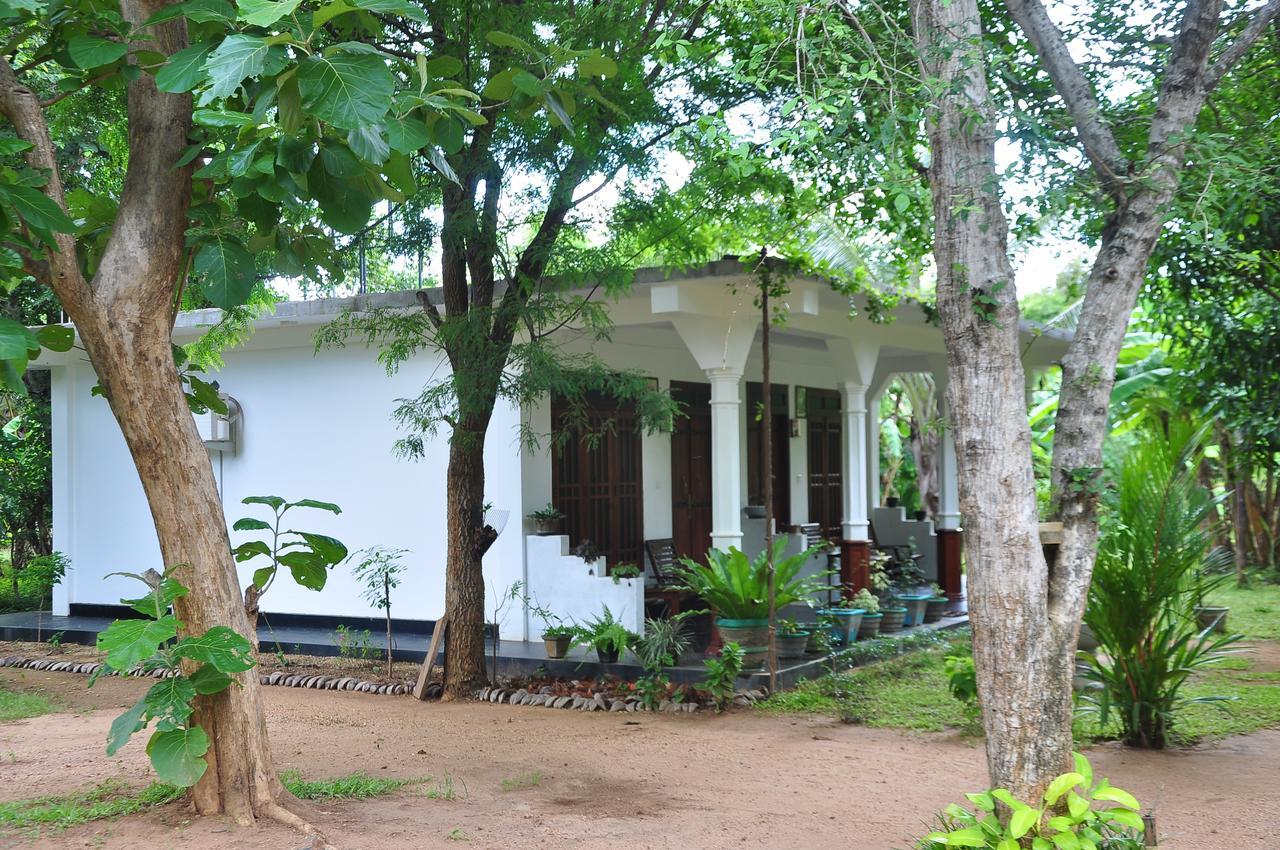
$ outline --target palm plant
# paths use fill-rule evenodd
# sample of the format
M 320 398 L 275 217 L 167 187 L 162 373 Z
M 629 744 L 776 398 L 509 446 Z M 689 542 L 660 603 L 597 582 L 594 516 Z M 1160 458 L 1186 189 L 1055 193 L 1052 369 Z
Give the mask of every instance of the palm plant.
M 1187 696 L 1181 691 L 1192 673 L 1221 661 L 1241 635 L 1214 636 L 1199 625 L 1193 609 L 1225 574 L 1214 575 L 1230 565 L 1230 554 L 1212 547 L 1214 499 L 1194 479 L 1199 446 L 1199 434 L 1179 425 L 1134 446 L 1123 460 L 1107 503 L 1108 508 L 1084 620 L 1098 638 L 1100 652 L 1081 653 L 1087 677 L 1095 683 L 1095 693 L 1085 697 L 1082 704 L 1098 713 L 1105 724 L 1113 711 L 1118 715 L 1127 745 L 1161 749 L 1167 743 L 1178 712 L 1190 704 L 1225 701 L 1223 696 Z
M 702 564 L 684 557 L 676 570 L 683 587 L 703 599 L 721 618 L 748 620 L 763 620 L 769 617 L 769 581 L 767 552 L 763 550 L 753 558 L 749 558 L 734 546 L 727 551 L 712 549 L 707 554 L 707 564 Z M 775 572 L 775 605 L 777 609 L 799 602 L 809 603 L 814 594 L 827 588 L 814 577 L 799 577 L 800 570 L 811 555 L 822 549 L 815 547 L 788 557 L 782 556 L 787 540 L 779 537 L 774 543 L 773 560 Z

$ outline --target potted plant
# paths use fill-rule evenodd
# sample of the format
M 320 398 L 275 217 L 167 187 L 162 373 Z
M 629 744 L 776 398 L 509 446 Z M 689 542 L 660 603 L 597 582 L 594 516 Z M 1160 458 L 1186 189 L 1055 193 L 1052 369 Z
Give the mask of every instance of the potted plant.
M 810 632 L 800 627 L 795 621 L 787 619 L 779 619 L 777 626 L 776 638 L 777 653 L 778 657 L 784 659 L 795 659 L 803 656 L 810 637 Z
M 633 644 L 637 637 L 615 618 L 608 606 L 603 606 L 603 615 L 588 620 L 575 630 L 578 645 L 594 648 L 601 664 L 616 663 L 624 650 Z
M 676 569 L 682 589 L 693 593 L 708 603 L 717 616 L 716 625 L 724 642 L 737 642 L 745 652 L 744 669 L 758 669 L 764 662 L 768 644 L 769 585 L 767 552 L 762 551 L 754 558 L 749 558 L 734 546 L 727 551 L 709 550 L 705 565 L 684 557 Z M 811 597 L 825 588 L 816 580 L 825 576 L 802 578 L 799 573 L 806 561 L 818 549 L 810 549 L 789 557 L 782 556 L 787 540 L 780 537 L 775 541 L 773 554 L 775 611 L 796 603 L 811 604 Z
M 936 622 L 944 616 L 949 604 L 949 600 L 940 586 L 935 583 L 930 585 L 930 597 L 926 600 L 926 604 L 923 622 L 928 623 Z
M 549 502 L 546 506 L 529 514 L 528 518 L 534 522 L 536 534 L 543 536 L 555 534 L 559 532 L 561 522 L 565 515 Z
M 689 610 L 665 619 L 647 619 L 645 625 L 645 633 L 634 642 L 634 651 L 642 666 L 648 669 L 679 666 L 680 656 L 688 650 L 690 643 L 686 619 L 703 611 Z
M 576 632 L 576 627 L 560 624 L 546 625 L 542 632 L 542 637 L 548 658 L 555 659 L 563 659 L 567 654 L 573 642 Z
M 867 639 L 876 637 L 880 632 L 882 616 L 880 612 L 880 602 L 869 590 L 864 588 L 858 591 L 850 601 L 864 611 L 859 624 L 857 635 L 858 639 Z
M 832 647 L 830 625 L 820 620 L 811 624 L 802 624 L 800 628 L 808 632 L 808 636 L 805 647 L 805 653 L 824 655 L 830 652 Z
M 865 610 L 857 606 L 852 599 L 843 599 L 837 605 L 822 612 L 830 626 L 833 640 L 837 644 L 846 646 L 856 641 L 861 623 Z

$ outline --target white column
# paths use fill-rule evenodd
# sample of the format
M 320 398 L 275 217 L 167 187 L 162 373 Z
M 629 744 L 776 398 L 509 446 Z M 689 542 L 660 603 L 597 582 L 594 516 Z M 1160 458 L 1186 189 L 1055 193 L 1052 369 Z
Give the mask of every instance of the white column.
M 880 396 L 869 398 L 867 405 L 867 496 L 867 510 L 869 518 L 876 506 L 880 505 L 880 431 L 881 427 L 880 410 Z
M 844 449 L 844 470 L 842 539 L 864 541 L 868 539 L 867 493 L 868 455 L 866 386 L 852 381 L 841 383 Z
M 741 514 L 741 421 L 740 417 L 742 368 L 719 367 L 705 370 L 711 386 L 712 472 L 712 547 L 723 550 L 732 546 L 740 548 L 742 543 Z
M 945 374 L 935 373 L 935 391 L 938 396 L 938 408 L 943 428 L 942 438 L 940 442 L 941 456 L 938 467 L 939 481 L 939 510 L 936 526 L 939 530 L 955 530 L 961 528 L 958 498 L 958 485 L 956 455 L 947 397 L 947 379 Z
M 74 440 L 71 433 L 76 395 L 76 368 L 74 364 L 51 368 L 51 425 L 53 516 L 53 550 L 64 553 L 70 561 L 70 567 L 60 582 L 52 588 L 52 614 L 59 616 L 69 616 L 69 605 L 75 601 L 76 559 L 79 553 L 75 544 L 74 525 L 75 511 L 72 478 Z

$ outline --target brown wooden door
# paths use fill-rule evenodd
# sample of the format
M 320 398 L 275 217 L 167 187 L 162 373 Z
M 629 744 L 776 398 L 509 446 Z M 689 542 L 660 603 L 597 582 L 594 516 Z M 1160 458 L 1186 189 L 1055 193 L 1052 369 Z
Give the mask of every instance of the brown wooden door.
M 807 447 L 808 465 L 809 522 L 819 524 L 826 539 L 840 539 L 843 508 L 842 420 L 839 393 L 831 390 L 808 388 L 807 393 L 808 443 Z
M 606 557 L 609 568 L 625 562 L 639 566 L 643 563 L 643 501 L 641 467 L 641 442 L 634 406 L 603 397 L 591 398 L 586 414 L 585 428 L 571 433 L 556 443 L 553 452 L 552 504 L 566 515 L 562 526 L 574 547 L 588 539 L 599 554 Z M 553 405 L 554 422 L 561 422 L 565 412 L 564 404 L 558 400 Z
M 773 423 L 771 450 L 772 458 L 773 510 L 777 528 L 784 529 L 790 524 L 790 435 L 787 386 L 774 384 L 771 393 L 772 397 Z M 761 436 L 762 386 L 758 383 L 747 383 L 747 443 L 748 465 L 747 475 L 748 501 L 751 505 L 763 505 L 763 448 Z
M 682 404 L 682 416 L 677 417 L 671 440 L 671 469 L 673 541 L 678 556 L 700 559 L 704 557 L 711 544 L 712 520 L 712 482 L 711 467 L 712 439 L 709 385 L 672 381 L 671 397 Z

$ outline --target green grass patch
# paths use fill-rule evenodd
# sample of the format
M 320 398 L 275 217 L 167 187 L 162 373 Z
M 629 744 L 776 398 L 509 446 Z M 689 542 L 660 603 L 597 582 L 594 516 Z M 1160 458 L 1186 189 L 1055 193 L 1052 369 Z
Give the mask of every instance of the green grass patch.
M 142 790 L 132 789 L 119 780 L 109 780 L 91 789 L 67 795 L 46 797 L 0 804 L 0 833 L 17 832 L 29 833 L 37 832 L 43 828 L 62 829 L 96 820 L 119 817 L 140 812 L 171 801 L 182 795 L 184 790 L 160 783 L 154 783 Z
M 1233 584 L 1223 587 L 1211 595 L 1207 601 L 1211 604 L 1225 606 L 1231 609 L 1228 615 L 1228 630 L 1244 633 L 1247 638 L 1255 640 L 1280 640 L 1280 585 L 1272 584 L 1255 575 L 1247 587 L 1238 587 Z
M 500 785 L 502 791 L 509 792 L 523 790 L 540 786 L 544 775 L 539 771 L 532 771 L 518 774 L 518 775 L 501 780 Z
M 39 693 L 25 693 L 6 690 L 0 687 L 0 723 L 51 713 L 61 710 L 62 706 L 60 702 L 53 698 Z
M 325 780 L 304 780 L 297 769 L 291 769 L 280 772 L 280 779 L 287 789 L 295 796 L 301 799 L 362 799 L 391 793 L 407 785 L 418 783 L 423 780 L 372 777 L 362 772 Z

